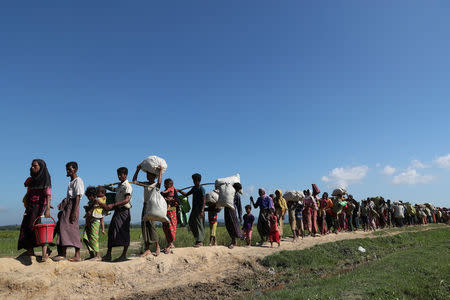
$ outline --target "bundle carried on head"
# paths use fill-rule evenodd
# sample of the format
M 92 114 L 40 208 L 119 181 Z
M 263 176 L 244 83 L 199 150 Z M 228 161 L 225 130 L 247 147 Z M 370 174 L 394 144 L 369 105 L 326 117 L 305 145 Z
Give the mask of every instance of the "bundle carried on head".
M 286 191 L 283 196 L 283 197 L 286 201 L 295 202 L 301 201 L 304 197 L 304 195 L 302 191 L 289 190 L 291 191 Z
M 161 168 L 163 174 L 167 169 L 167 164 L 165 160 L 157 156 L 149 156 L 143 160 L 141 164 L 141 168 L 143 171 L 157 175 L 159 175 L 160 169 Z
M 342 196 L 346 194 L 347 192 L 347 190 L 345 188 L 341 187 L 342 188 L 337 188 L 333 191 L 332 196 Z
M 219 197 L 216 205 L 217 208 L 226 207 L 233 209 L 235 209 L 234 204 L 234 197 L 236 192 L 235 185 L 240 184 L 240 173 L 232 176 L 224 178 L 220 178 L 215 181 L 215 188 L 218 192 Z

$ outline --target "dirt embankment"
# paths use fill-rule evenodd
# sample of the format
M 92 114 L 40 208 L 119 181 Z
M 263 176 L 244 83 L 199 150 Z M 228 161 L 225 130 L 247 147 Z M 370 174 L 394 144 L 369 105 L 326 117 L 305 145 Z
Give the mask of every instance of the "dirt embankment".
M 142 258 L 136 257 L 125 262 L 115 263 L 88 261 L 73 263 L 67 261 L 55 262 L 49 260 L 44 263 L 38 263 L 34 257 L 29 260 L 24 259 L 0 258 L 0 298 L 5 299 L 31 298 L 38 299 L 90 299 L 95 297 L 99 299 L 140 298 L 146 299 L 151 298 L 169 297 L 173 299 L 183 299 L 201 296 L 210 296 L 229 297 L 235 295 L 241 289 L 247 290 L 251 288 L 240 285 L 240 279 L 244 276 L 253 276 L 255 269 L 261 268 L 255 261 L 280 250 L 295 250 L 304 249 L 321 243 L 372 236 L 369 232 L 358 231 L 351 233 L 330 234 L 322 237 L 308 237 L 295 243 L 290 239 L 283 240 L 280 248 L 258 247 L 237 247 L 231 250 L 225 247 L 180 248 L 174 249 L 172 254 Z M 168 296 L 166 291 L 174 291 Z

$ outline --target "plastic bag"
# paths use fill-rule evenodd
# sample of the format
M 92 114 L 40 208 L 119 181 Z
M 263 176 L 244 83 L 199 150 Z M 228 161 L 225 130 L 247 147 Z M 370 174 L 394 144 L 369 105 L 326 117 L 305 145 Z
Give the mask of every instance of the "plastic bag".
M 144 196 L 143 221 L 151 220 L 152 221 L 169 222 L 169 219 L 167 217 L 167 202 L 161 194 L 159 189 L 155 187 L 146 187 L 144 191 Z
M 146 172 L 151 173 L 157 175 L 159 175 L 159 169 L 161 165 L 162 167 L 162 173 L 164 173 L 167 169 L 167 164 L 165 160 L 157 156 L 150 156 L 148 157 L 142 161 L 141 165 L 141 169 Z
M 302 191 L 298 191 L 292 190 L 290 191 L 286 191 L 283 197 L 287 201 L 295 201 L 293 202 L 301 201 L 304 197 L 304 195 Z
M 216 190 L 214 190 L 206 194 L 206 199 L 205 204 L 209 206 L 209 205 L 216 204 L 218 202 L 219 196 L 219 192 Z
M 221 184 L 218 189 L 219 195 L 219 197 L 216 206 L 217 208 L 226 207 L 233 209 L 235 209 L 234 204 L 234 198 L 236 191 L 232 185 L 231 183 L 224 183 L 226 184 Z
M 228 177 L 224 178 L 220 178 L 215 181 L 215 189 L 217 189 L 223 184 L 224 184 L 228 183 L 232 185 L 235 183 L 240 183 L 240 175 L 238 172 L 238 174 Z

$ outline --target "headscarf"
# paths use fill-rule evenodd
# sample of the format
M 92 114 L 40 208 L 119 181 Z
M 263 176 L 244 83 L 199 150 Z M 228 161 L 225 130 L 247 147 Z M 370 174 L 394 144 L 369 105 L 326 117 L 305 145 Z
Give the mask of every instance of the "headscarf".
M 39 164 L 40 168 L 39 172 L 36 174 L 33 173 L 31 168 L 30 167 L 30 172 L 31 180 L 28 186 L 29 188 L 34 189 L 42 189 L 51 187 L 51 178 L 46 165 L 45 161 L 44 161 L 40 159 L 34 159 L 33 162 L 35 161 Z
M 278 192 L 280 196 L 278 199 L 278 204 L 280 205 L 282 212 L 283 215 L 288 209 L 286 201 L 283 197 L 282 191 L 279 189 L 277 189 L 276 192 Z

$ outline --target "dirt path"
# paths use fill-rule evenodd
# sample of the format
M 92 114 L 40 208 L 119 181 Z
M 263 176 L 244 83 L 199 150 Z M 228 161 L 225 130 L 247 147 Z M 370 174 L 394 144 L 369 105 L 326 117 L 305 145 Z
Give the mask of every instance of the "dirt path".
M 231 250 L 223 246 L 195 248 L 182 248 L 174 249 L 172 254 L 167 255 L 162 254 L 158 257 L 132 258 L 128 261 L 119 263 L 111 263 L 88 261 L 73 263 L 67 261 L 38 263 L 34 257 L 29 261 L 7 258 L 0 258 L 0 299 L 30 298 L 39 299 L 87 299 L 94 298 L 103 299 L 135 297 L 153 294 L 169 289 L 181 289 L 210 282 L 215 283 L 226 281 L 230 278 L 252 273 L 250 267 L 256 260 L 281 250 L 296 250 L 308 248 L 318 244 L 349 239 L 373 237 L 372 233 L 359 231 L 350 233 L 331 234 L 317 238 L 307 237 L 294 244 L 291 240 L 282 241 L 281 248 L 257 247 L 237 247 Z M 422 226 L 416 229 L 420 230 L 429 228 Z M 396 234 L 401 232 L 394 232 L 388 234 Z

